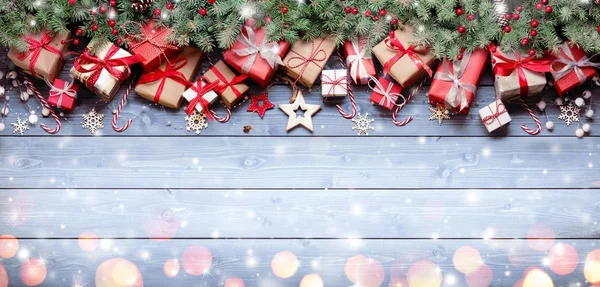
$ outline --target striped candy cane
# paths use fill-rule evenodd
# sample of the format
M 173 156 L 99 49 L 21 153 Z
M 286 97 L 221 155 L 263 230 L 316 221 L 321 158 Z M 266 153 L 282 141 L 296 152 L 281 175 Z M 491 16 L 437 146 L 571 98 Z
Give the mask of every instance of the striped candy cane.
M 112 126 L 115 131 L 120 132 L 127 130 L 132 123 L 132 118 L 128 119 L 124 125 L 120 127 L 117 125 L 117 121 L 120 115 L 121 111 L 127 100 L 129 94 L 132 89 L 134 83 L 134 79 L 132 79 L 125 93 L 122 98 L 116 111 L 113 116 L 112 122 Z
M 46 132 L 50 134 L 56 134 L 60 130 L 61 126 L 60 118 L 56 114 L 47 102 L 29 79 L 29 76 L 20 69 L 18 71 L 22 78 L 24 83 L 35 95 L 44 107 L 49 110 L 51 115 L 54 119 L 57 125 L 53 130 L 43 123 L 40 124 L 40 127 Z
M 351 113 L 346 113 L 340 105 L 336 105 L 336 107 L 338 111 L 343 117 L 347 119 L 351 119 L 354 118 L 357 112 L 357 107 L 355 99 L 350 85 L 351 79 L 349 75 L 346 75 L 347 79 L 347 89 L 349 98 L 351 103 L 352 111 Z M 338 49 L 337 53 L 340 64 L 342 68 L 342 69 L 346 70 L 346 66 L 344 61 Z
M 415 87 L 412 92 L 408 95 L 403 103 L 397 106 L 392 114 L 392 122 L 397 126 L 404 126 L 411 122 L 413 119 L 412 115 L 407 117 L 407 118 L 402 121 L 398 121 L 397 119 L 397 115 L 400 111 L 412 98 L 420 89 L 425 82 L 425 78 L 424 80 L 422 80 L 420 84 Z
M 221 123 L 225 123 L 229 121 L 231 116 L 231 109 L 228 107 L 226 107 L 227 111 L 227 115 L 223 118 L 217 115 L 217 114 L 214 110 L 210 109 L 210 113 L 212 114 L 215 119 L 216 120 Z
M 542 127 L 541 123 L 539 119 L 532 110 L 531 110 L 523 99 L 524 98 L 520 98 L 520 102 L 524 108 L 529 114 L 535 123 L 537 127 L 534 131 L 528 128 L 525 124 L 521 124 L 521 128 L 526 132 L 531 135 L 536 135 L 540 133 Z

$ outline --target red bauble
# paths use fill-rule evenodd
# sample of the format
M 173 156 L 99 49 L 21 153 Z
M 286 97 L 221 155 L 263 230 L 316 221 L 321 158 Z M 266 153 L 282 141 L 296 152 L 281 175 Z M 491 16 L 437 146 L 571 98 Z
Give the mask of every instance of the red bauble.
M 270 16 L 265 16 L 264 21 L 268 23 L 270 23 L 272 19 L 271 18 Z
M 394 25 L 398 24 L 398 20 L 399 19 L 395 18 L 391 20 L 391 24 Z
M 83 35 L 84 31 L 83 30 L 79 28 L 79 29 L 76 30 L 76 35 L 79 36 Z
M 98 29 L 98 25 L 97 24 L 93 24 L 91 27 L 92 32 L 93 31 L 97 31 Z
M 457 16 L 458 15 L 459 16 L 463 15 L 464 11 L 462 8 L 457 8 L 455 12 Z
M 373 21 L 378 21 L 379 19 L 379 17 L 378 16 L 374 16 L 373 19 Z
M 73 40 L 73 44 L 75 45 L 79 45 L 79 40 L 80 39 L 76 38 Z
M 465 49 L 464 47 L 461 47 L 459 50 L 461 54 L 464 53 Z
M 521 41 L 522 45 L 528 45 L 529 43 L 529 39 L 527 38 L 523 38 Z
M 547 0 L 542 0 L 541 3 L 545 5 L 546 5 L 550 2 Z
M 523 7 L 521 6 L 517 6 L 516 10 L 519 12 L 521 12 L 523 9 Z
M 76 0 L 69 0 L 68 4 L 69 2 L 69 6 L 70 4 L 72 6 L 76 4 Z
M 216 0 L 209 0 L 207 1 L 209 5 L 210 3 L 211 5 L 215 3 Z
M 537 52 L 533 49 L 531 49 L 530 51 L 529 49 L 529 54 L 530 56 L 534 56 L 536 53 Z
M 548 6 L 545 8 L 545 12 L 548 13 L 552 13 L 553 9 L 553 8 L 552 6 Z
M 494 60 L 493 58 L 491 61 L 492 64 L 495 64 L 496 62 L 495 58 Z
M 531 27 L 536 28 L 539 26 L 539 22 L 535 20 L 532 20 L 531 23 Z
M 380 17 L 381 16 L 385 16 L 386 15 L 386 11 L 383 9 L 382 8 L 379 12 Z
M 352 12 L 352 8 L 348 6 L 347 5 L 344 9 L 345 13 L 348 14 Z
M 470 21 L 474 20 L 474 15 L 472 14 L 468 14 L 467 16 L 467 20 Z
M 394 32 L 393 30 L 389 32 L 389 37 L 391 38 L 395 38 L 395 30 Z
M 519 20 L 520 19 L 520 15 L 515 13 L 514 15 L 513 13 L 513 20 Z
M 121 45 L 123 41 L 120 37 L 118 40 L 117 38 L 117 44 L 120 45 Z
M 284 14 L 288 12 L 288 8 L 284 6 L 284 7 L 281 8 L 281 12 Z
M 116 36 L 117 34 L 118 36 L 118 30 L 117 29 L 113 29 L 111 32 L 112 34 Z
M 116 7 L 117 3 L 116 0 L 111 0 L 109 4 L 111 7 Z
M 201 8 L 199 11 L 199 14 L 202 16 L 206 16 L 207 14 L 207 10 L 205 8 Z
M 159 16 L 162 12 L 160 8 L 155 8 L 153 12 L 155 14 L 153 15 Z
M 505 26 L 504 29 L 503 29 L 505 33 L 510 33 L 511 31 L 511 27 L 509 26 Z
M 535 30 L 531 30 L 530 32 L 530 36 L 534 37 L 537 36 L 537 31 Z
M 61 40 L 61 44 L 63 45 L 67 42 L 65 40 Z
M 167 4 L 166 2 L 166 8 L 169 10 L 173 10 L 174 8 L 174 7 L 173 3 L 168 2 Z
M 511 19 L 511 15 L 508 13 L 504 15 L 504 19 L 506 20 L 510 20 Z
M 597 30 L 600 34 L 600 24 L 597 28 Z
M 457 60 L 462 60 L 463 56 L 462 54 L 458 54 L 456 57 Z
M 357 13 L 358 15 L 358 11 L 359 12 L 357 8 L 353 8 L 352 10 L 352 14 L 356 15 Z
M 543 8 L 543 4 L 541 3 L 536 3 L 535 7 L 537 10 L 541 10 Z
M 465 27 L 461 25 L 461 26 L 458 27 L 458 31 L 459 33 L 463 33 L 467 30 L 466 29 Z
M 114 27 L 116 25 L 116 21 L 112 19 L 111 18 L 108 22 L 108 26 L 110 27 Z
M 372 16 L 371 15 L 371 11 L 365 11 L 364 15 L 368 17 Z
M 98 10 L 101 14 L 107 13 L 106 12 L 106 7 L 104 6 L 100 6 Z

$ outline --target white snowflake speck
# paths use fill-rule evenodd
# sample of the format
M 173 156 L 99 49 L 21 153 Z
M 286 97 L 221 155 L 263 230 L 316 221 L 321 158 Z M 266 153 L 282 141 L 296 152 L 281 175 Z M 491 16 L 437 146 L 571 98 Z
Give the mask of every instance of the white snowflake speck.
M 357 135 L 359 135 L 364 134 L 368 136 L 368 131 L 370 130 L 374 130 L 374 127 L 370 124 L 375 121 L 373 120 L 375 119 L 369 119 L 368 117 L 369 113 L 366 113 L 364 117 L 359 113 L 358 115 L 358 119 L 354 118 L 351 120 L 356 124 L 352 128 L 352 130 L 357 130 Z

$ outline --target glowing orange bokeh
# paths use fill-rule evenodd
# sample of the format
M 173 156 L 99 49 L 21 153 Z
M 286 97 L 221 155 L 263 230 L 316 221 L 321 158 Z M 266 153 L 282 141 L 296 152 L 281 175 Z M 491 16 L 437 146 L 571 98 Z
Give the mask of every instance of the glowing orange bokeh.
M 96 233 L 94 232 L 82 232 L 79 236 L 78 243 L 79 247 L 83 250 L 88 252 L 93 251 L 97 248 L 98 244 L 98 237 Z
M 47 274 L 47 270 L 45 264 L 41 259 L 35 258 L 31 258 L 26 261 L 21 265 L 20 274 L 21 281 L 28 286 L 36 286 L 41 284 L 45 279 Z
M 480 254 L 478 250 L 470 246 L 464 246 L 457 249 L 454 253 L 452 260 L 455 268 L 460 272 L 464 274 L 468 274 L 479 270 L 482 260 Z
M 567 275 L 573 272 L 577 267 L 579 262 L 579 258 L 577 250 L 572 246 L 568 244 L 560 243 L 552 247 L 548 255 L 549 264 L 549 268 L 555 273 L 561 275 Z
M 180 265 L 177 259 L 169 259 L 164 263 L 163 268 L 164 273 L 167 277 L 172 278 L 177 276 L 180 270 Z
M 525 275 L 522 286 L 525 287 L 554 287 L 553 282 L 549 275 L 545 272 L 543 270 L 536 268 L 534 268 Z
M 427 260 L 421 260 L 414 263 L 409 269 L 407 273 L 407 281 L 409 286 L 413 287 L 437 287 L 441 286 L 442 282 L 442 273 L 437 264 Z
M 596 283 L 600 283 L 600 249 L 595 249 L 586 256 L 584 268 L 584 275 L 587 281 L 592 284 Z
M 293 276 L 297 271 L 299 266 L 299 262 L 295 254 L 291 252 L 287 251 L 277 252 L 271 262 L 271 267 L 273 274 L 279 278 L 285 279 Z
M 234 277 L 226 280 L 224 284 L 224 287 L 245 287 L 244 281 L 243 280 L 239 278 Z
M 474 272 L 470 273 L 465 276 L 467 283 L 469 287 L 488 287 L 491 283 L 493 279 L 493 272 L 489 266 L 485 264 L 481 264 L 478 270 Z
M 191 275 L 198 276 L 206 273 L 209 271 L 212 264 L 212 255 L 210 251 L 206 247 L 198 245 L 194 245 L 186 248 L 183 252 L 181 262 L 183 268 L 187 273 Z
M 527 233 L 527 242 L 530 248 L 537 251 L 543 252 L 551 249 L 554 244 L 555 239 L 555 235 L 551 228 L 545 225 L 546 224 L 536 223 L 530 227 Z
M 14 236 L 6 234 L 0 236 L 0 257 L 7 259 L 13 257 L 17 252 L 19 248 L 19 242 Z
M 317 274 L 308 274 L 303 277 L 300 283 L 300 287 L 323 287 L 324 285 L 323 281 L 319 275 Z
M 0 287 L 8 287 L 8 276 L 6 271 L 2 263 L 0 263 Z
M 385 278 L 385 273 L 383 265 L 377 260 L 372 258 L 368 258 L 363 255 L 358 255 L 348 259 L 345 265 L 345 273 L 347 277 L 350 281 L 355 283 L 360 286 L 369 287 L 375 287 L 380 286 L 383 282 Z
M 143 287 L 144 285 L 141 273 L 135 264 L 123 258 L 114 258 L 105 261 L 99 265 L 96 271 L 95 279 L 96 287 Z

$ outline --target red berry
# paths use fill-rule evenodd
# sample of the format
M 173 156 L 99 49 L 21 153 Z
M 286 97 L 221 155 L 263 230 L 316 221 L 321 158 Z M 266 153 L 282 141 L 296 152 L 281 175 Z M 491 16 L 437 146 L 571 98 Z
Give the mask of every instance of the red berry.
M 84 31 L 83 30 L 79 28 L 79 29 L 76 30 L 76 35 L 79 36 L 83 35 Z
M 530 32 L 530 36 L 533 37 L 537 36 L 537 31 L 535 30 L 531 30 Z
M 515 13 L 514 15 L 513 13 L 513 20 L 519 20 L 520 16 L 520 15 Z
M 519 12 L 521 12 L 523 9 L 523 7 L 521 6 L 517 6 L 516 10 Z
M 371 15 L 371 11 L 365 11 L 364 15 L 368 17 L 372 16 Z
M 378 21 L 379 19 L 379 17 L 378 16 L 374 16 L 373 19 L 373 21 Z
M 553 8 L 552 6 L 548 6 L 545 8 L 545 12 L 548 13 L 552 13 L 553 9 Z
M 597 28 L 598 33 L 600 33 L 600 24 Z
M 508 13 L 504 15 L 504 19 L 506 20 L 510 20 L 511 19 L 511 15 Z
M 470 21 L 474 20 L 474 15 L 472 14 L 468 14 L 467 16 L 467 20 Z
M 530 49 L 532 50 L 529 50 L 529 55 L 532 56 L 536 54 L 536 51 L 534 49 Z
M 266 21 L 264 22 L 270 23 L 271 21 L 271 17 L 269 16 L 265 16 L 264 20 Z
M 288 8 L 284 6 L 284 7 L 281 8 L 281 12 L 284 14 L 288 12 Z
M 391 38 L 395 38 L 395 31 L 390 31 L 389 34 L 390 39 Z
M 168 10 L 172 10 L 174 9 L 174 5 L 172 3 L 168 2 L 167 4 L 166 2 L 166 7 Z
M 394 25 L 396 25 L 398 23 L 398 19 L 396 18 L 395 18 L 391 20 L 391 24 Z
M 118 30 L 117 29 L 113 29 L 111 32 L 112 34 L 116 36 L 117 34 L 118 36 Z
M 537 10 L 541 10 L 543 8 L 543 4 L 541 3 L 536 3 L 535 7 Z
M 117 44 L 120 45 L 121 45 L 123 41 L 120 37 L 118 40 L 117 38 Z
M 353 8 L 352 10 L 352 14 L 356 15 L 357 13 L 358 15 L 358 11 L 359 12 L 357 8 Z
M 504 29 L 505 34 L 506 33 L 510 33 L 511 31 L 511 27 L 509 26 L 505 26 Z
M 382 8 L 379 12 L 380 17 L 381 16 L 385 16 L 386 15 L 386 11 L 383 9 Z
M 458 54 L 456 57 L 457 60 L 462 60 L 463 56 L 462 54 Z
M 344 9 L 345 13 L 348 14 L 352 12 L 352 8 L 348 6 L 347 5 Z
M 91 30 L 93 31 L 97 31 L 98 29 L 98 25 L 94 24 L 91 26 Z
M 112 7 L 115 7 L 117 4 L 116 0 L 111 0 L 109 5 Z
M 458 32 L 460 33 L 464 33 L 466 31 L 465 27 L 461 25 L 461 26 L 458 27 Z
M 207 1 L 209 5 L 210 3 L 211 5 L 215 3 L 216 0 L 209 0 Z
M 461 47 L 459 50 L 461 54 L 464 53 L 465 49 L 464 47 Z
M 491 61 L 492 64 L 495 64 L 496 62 L 495 58 L 494 60 L 493 58 Z
M 74 5 L 76 4 L 76 0 L 69 0 L 69 5 L 73 6 Z
M 104 6 L 100 6 L 98 10 L 101 14 L 107 13 L 106 12 L 106 7 Z
M 112 19 L 108 21 L 108 26 L 110 27 L 114 27 L 116 25 L 116 21 Z
M 65 40 L 61 40 L 61 44 L 63 45 L 67 42 Z
M 201 8 L 199 11 L 199 14 L 202 16 L 206 16 L 207 14 L 207 10 L 205 8 Z
M 531 27 L 536 28 L 539 26 L 539 22 L 535 20 L 532 20 L 531 23 Z
M 457 8 L 455 12 L 457 16 L 459 16 L 463 15 L 464 11 L 462 8 Z
M 522 45 L 528 45 L 529 43 L 529 39 L 527 38 L 523 38 L 521 41 Z
M 153 12 L 155 14 L 153 15 L 159 16 L 162 12 L 160 8 L 155 8 Z
M 73 44 L 76 45 L 80 44 L 79 43 L 79 39 L 77 38 L 76 38 L 73 40 Z
M 541 1 L 543 5 L 548 5 L 549 1 L 547 0 L 543 0 Z

